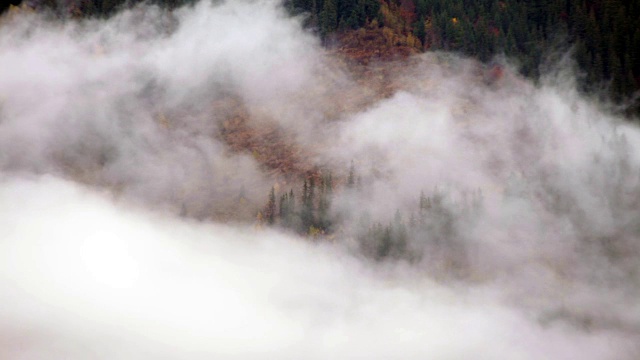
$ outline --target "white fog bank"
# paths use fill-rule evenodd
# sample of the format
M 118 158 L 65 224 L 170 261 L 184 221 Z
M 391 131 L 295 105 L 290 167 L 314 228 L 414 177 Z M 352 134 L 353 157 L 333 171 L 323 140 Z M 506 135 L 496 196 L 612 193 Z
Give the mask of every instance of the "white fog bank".
M 4 179 L 0 186 L 0 222 L 2 233 L 0 244 L 0 317 L 1 355 L 3 359 L 195 359 L 217 357 L 245 359 L 268 358 L 351 359 L 355 358 L 516 359 L 631 359 L 638 355 L 638 334 L 618 329 L 582 330 L 562 321 L 546 323 L 536 314 L 505 305 L 497 289 L 481 286 L 467 288 L 443 286 L 411 274 L 410 268 L 376 269 L 336 245 L 320 245 L 274 232 L 182 221 L 160 214 L 114 204 L 109 197 L 58 179 L 47 177 L 38 179 Z

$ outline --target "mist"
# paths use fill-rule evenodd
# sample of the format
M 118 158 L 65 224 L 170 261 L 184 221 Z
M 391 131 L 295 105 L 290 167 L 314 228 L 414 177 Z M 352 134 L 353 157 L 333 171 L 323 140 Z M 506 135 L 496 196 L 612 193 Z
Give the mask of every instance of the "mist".
M 8 359 L 295 358 L 575 359 L 634 359 L 640 356 L 640 242 L 640 183 L 640 132 L 636 126 L 610 112 L 610 106 L 578 92 L 570 56 L 561 57 L 538 82 L 523 78 L 509 59 L 496 59 L 506 75 L 492 79 L 487 66 L 455 54 L 430 52 L 361 69 L 320 46 L 318 38 L 300 26 L 304 18 L 290 18 L 278 3 L 264 1 L 202 2 L 170 12 L 147 4 L 122 11 L 108 19 L 62 20 L 24 12 L 0 18 L 0 319 L 0 357 Z M 341 225 L 332 235 L 315 239 L 279 226 L 266 227 L 259 215 L 271 187 L 278 194 L 301 191 L 301 181 L 315 172 L 335 174 L 336 186 L 331 215 Z M 384 256 L 368 228 L 376 223 L 408 226 L 406 243 L 389 245 Z M 358 186 L 345 186 L 350 163 L 357 173 Z M 422 195 L 434 204 L 426 215 L 419 203 Z M 424 224 L 410 227 L 410 217 Z
M 215 355 L 231 358 L 348 358 L 359 357 L 386 358 L 463 358 L 467 357 L 533 359 L 538 357 L 601 359 L 634 354 L 636 336 L 619 330 L 584 332 L 566 324 L 542 325 L 538 320 L 504 303 L 492 287 L 446 286 L 420 276 L 406 267 L 375 268 L 348 254 L 336 244 L 315 244 L 278 233 L 180 220 L 165 215 L 115 204 L 110 197 L 55 178 L 4 180 L 1 193 L 3 234 L 2 247 L 2 357 L 10 359 L 74 358 L 208 358 Z

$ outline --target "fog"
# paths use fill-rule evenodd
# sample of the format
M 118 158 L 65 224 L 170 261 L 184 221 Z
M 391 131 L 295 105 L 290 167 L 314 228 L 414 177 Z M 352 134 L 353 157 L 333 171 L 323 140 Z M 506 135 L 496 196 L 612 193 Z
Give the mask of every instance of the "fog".
M 206 1 L 170 12 L 151 6 L 134 7 L 106 20 L 62 20 L 24 12 L 0 18 L 0 353 L 2 359 L 43 359 L 327 358 L 634 359 L 640 357 L 640 304 L 640 226 L 640 130 L 612 113 L 609 105 L 577 92 L 570 55 L 559 58 L 536 83 L 521 77 L 509 59 L 497 59 L 505 76 L 491 77 L 489 67 L 453 54 L 427 52 L 404 61 L 370 64 L 373 75 L 359 77 L 345 61 L 322 48 L 314 34 L 301 28 L 302 18 L 290 18 L 278 4 L 266 1 L 231 1 L 212 4 Z M 336 184 L 331 217 L 339 224 L 331 236 L 312 238 L 255 220 L 273 185 L 279 195 L 292 188 L 299 194 L 303 176 L 313 171 L 333 172 Z M 256 147 L 242 149 L 227 136 L 260 136 L 262 129 L 273 129 L 299 153 L 296 174 L 283 174 L 273 169 Z M 397 212 L 395 231 L 412 216 L 420 217 L 424 224 L 408 228 L 407 243 L 379 255 L 380 246 L 371 234 L 358 232 L 364 221 L 388 224 Z M 356 189 L 344 187 L 351 162 L 359 178 Z M 422 192 L 435 204 L 427 215 L 417 206 Z M 238 135 L 228 123 L 248 124 Z
M 345 253 L 339 245 L 315 244 L 273 232 L 190 222 L 130 207 L 75 184 L 48 177 L 37 179 L 4 180 L 2 186 L 1 300 L 2 357 L 7 359 L 76 358 L 118 359 L 141 358 L 209 358 L 214 355 L 229 358 L 427 358 L 499 358 L 532 359 L 549 356 L 558 359 L 582 358 L 593 359 L 633 357 L 636 334 L 614 329 L 585 332 L 567 324 L 545 324 L 533 315 L 504 304 L 498 290 L 491 287 L 443 286 L 402 267 L 374 268 Z
M 301 31 L 296 21 L 284 19 L 284 12 L 266 3 L 240 3 L 215 6 L 202 3 L 196 8 L 168 14 L 156 8 L 143 7 L 124 12 L 105 22 L 94 20 L 79 22 L 46 21 L 33 14 L 6 19 L 0 42 L 2 63 L 0 93 L 2 108 L 2 133 L 0 166 L 5 169 L 31 172 L 64 174 L 80 181 L 103 184 L 149 203 L 177 208 L 185 207 L 193 216 L 206 217 L 216 210 L 212 204 L 245 188 L 248 197 L 261 195 L 269 189 L 262 186 L 262 175 L 249 155 L 228 153 L 213 136 L 229 114 L 224 107 L 213 108 L 213 103 L 223 95 L 238 96 L 249 104 L 280 104 L 306 82 L 315 61 L 312 57 L 315 41 Z

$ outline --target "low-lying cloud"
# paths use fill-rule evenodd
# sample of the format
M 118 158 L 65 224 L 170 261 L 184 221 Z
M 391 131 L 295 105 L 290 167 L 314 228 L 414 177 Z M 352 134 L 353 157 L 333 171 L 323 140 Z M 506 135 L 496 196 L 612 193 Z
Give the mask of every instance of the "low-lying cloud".
M 503 63 L 498 77 L 482 64 L 450 54 L 427 53 L 402 61 L 370 65 L 371 76 L 360 77 L 348 70 L 355 67 L 321 49 L 316 38 L 278 5 L 265 1 L 202 2 L 170 13 L 152 6 L 135 7 L 106 20 L 54 21 L 31 13 L 1 19 L 0 51 L 0 357 L 9 359 L 252 358 L 329 358 L 634 359 L 640 356 L 639 259 L 640 131 L 576 91 L 566 65 L 536 83 L 518 76 L 517 70 Z M 274 183 L 279 194 L 300 185 L 267 169 L 257 154 L 232 148 L 222 137 L 227 121 L 245 120 L 250 128 L 273 127 L 305 154 L 308 167 L 335 172 L 334 217 L 342 221 L 332 235 L 319 241 L 252 223 Z M 394 221 L 396 231 L 407 224 L 407 242 L 397 256 L 371 256 L 379 245 L 359 227 Z M 346 174 L 352 160 L 359 179 L 357 189 L 344 189 Z M 417 208 L 421 192 L 429 199 L 429 214 Z
M 550 322 L 506 304 L 497 290 L 490 287 L 448 287 L 418 276 L 410 269 L 399 267 L 377 269 L 347 254 L 339 244 L 314 244 L 274 232 L 189 222 L 157 213 L 128 208 L 90 190 L 59 179 L 48 177 L 26 180 L 4 180 L 0 191 L 2 228 L 0 284 L 2 288 L 0 318 L 3 359 L 67 358 L 80 359 L 164 358 L 169 359 L 224 357 L 229 358 L 431 358 L 534 359 L 545 357 L 571 359 L 633 358 L 638 333 L 609 328 L 586 332 L 565 322 Z
M 142 6 L 124 12 L 107 21 L 87 20 L 76 22 L 45 21 L 41 16 L 29 14 L 5 19 L 4 30 L 0 36 L 0 96 L 1 114 L 0 167 L 5 170 L 60 174 L 84 182 L 108 186 L 148 203 L 186 209 L 193 216 L 206 218 L 221 209 L 212 205 L 234 194 L 254 199 L 266 192 L 261 174 L 251 156 L 227 152 L 217 137 L 222 121 L 233 115 L 224 107 L 214 107 L 215 100 L 239 96 L 245 104 L 277 107 L 307 84 L 317 61 L 313 56 L 319 51 L 314 40 L 299 29 L 297 21 L 286 18 L 283 10 L 267 2 L 239 2 L 214 5 L 204 1 L 195 7 L 167 13 L 157 8 Z

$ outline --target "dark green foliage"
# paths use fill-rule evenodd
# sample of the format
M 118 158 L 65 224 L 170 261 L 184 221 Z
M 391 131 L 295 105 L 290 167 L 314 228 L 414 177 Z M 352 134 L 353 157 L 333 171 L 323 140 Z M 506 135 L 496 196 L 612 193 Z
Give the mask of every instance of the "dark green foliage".
M 378 16 L 380 9 L 380 4 L 379 0 L 362 0 L 365 16 L 367 21 L 370 21 L 374 19 Z
M 38 1 L 38 7 L 42 7 L 48 9 L 61 16 L 73 15 L 76 16 L 106 18 L 120 10 L 144 2 L 139 0 L 72 0 L 68 1 L 46 0 Z M 198 0 L 149 0 L 144 3 L 160 6 L 167 9 L 174 9 L 182 6 L 194 4 Z
M 267 222 L 269 225 L 273 225 L 275 223 L 276 213 L 276 205 L 275 190 L 273 186 L 269 194 L 268 202 L 265 208 L 265 218 Z
M 367 214 L 362 215 L 356 227 L 356 235 L 363 253 L 379 261 L 391 260 L 418 261 L 428 261 L 432 267 L 449 272 L 455 276 L 464 276 L 469 266 L 468 261 L 469 246 L 461 229 L 469 230 L 483 210 L 481 190 L 461 194 L 462 200 L 454 203 L 442 192 L 436 189 L 427 197 L 423 191 L 418 198 L 418 206 L 416 211 L 410 211 L 410 215 L 407 221 L 397 209 L 392 221 L 385 225 L 379 222 L 372 225 Z
M 278 209 L 276 209 L 276 198 L 275 189 L 272 188 L 268 198 L 268 201 L 263 210 L 263 218 L 268 225 L 272 225 L 279 224 L 281 227 L 290 229 L 302 234 L 308 234 L 314 232 L 317 234 L 325 234 L 331 232 L 334 221 L 334 217 L 331 212 L 331 208 L 333 199 L 333 183 L 332 174 L 330 173 L 320 178 L 320 185 L 316 187 L 316 178 L 312 176 L 303 181 L 302 193 L 299 210 L 297 212 L 296 202 L 296 198 L 292 189 L 287 193 L 280 195 L 278 203 Z
M 328 233 L 331 229 L 332 224 L 331 217 L 329 212 L 331 205 L 333 192 L 332 177 L 331 172 L 328 175 L 322 178 L 322 184 L 320 197 L 318 203 L 318 213 L 316 227 L 325 233 Z
M 413 31 L 415 36 L 424 44 L 426 36 L 426 32 L 424 24 L 425 23 L 425 19 L 423 15 L 421 15 L 418 21 L 416 21 L 413 25 Z
M 497 54 L 503 53 L 518 60 L 522 74 L 535 78 L 540 75 L 540 67 L 546 51 L 567 40 L 574 46 L 576 61 L 584 76 L 580 78 L 580 88 L 585 91 L 598 91 L 603 88 L 608 88 L 613 99 L 622 100 L 629 98 L 640 86 L 640 1 L 600 0 L 493 0 L 487 1 L 469 0 L 413 0 L 416 21 L 412 24 L 411 31 L 424 45 L 427 36 L 430 40 L 426 47 L 459 52 L 488 62 Z M 319 7 L 315 0 L 289 0 L 288 4 L 300 12 L 307 12 L 320 19 L 320 33 L 323 39 L 336 30 L 362 27 L 369 21 L 380 16 L 380 2 L 376 0 L 325 0 Z M 630 114 L 640 114 L 640 103 L 637 99 L 631 106 Z M 425 20 L 432 22 L 428 31 L 423 25 Z M 400 5 L 403 1 L 383 0 Z
M 285 193 L 280 196 L 278 216 L 280 221 L 280 225 L 285 228 L 296 229 L 299 227 L 299 218 L 296 212 L 295 200 L 295 196 L 292 188 L 289 193 Z
M 290 229 L 302 234 L 308 234 L 312 228 L 323 234 L 330 231 L 333 223 L 333 218 L 330 211 L 333 194 L 332 177 L 330 173 L 326 176 L 321 178 L 322 181 L 319 188 L 319 195 L 316 194 L 315 178 L 311 177 L 303 182 L 301 202 L 297 212 L 296 199 L 293 189 L 288 192 L 280 195 L 277 210 L 275 205 L 276 201 L 275 189 L 272 188 L 268 198 L 268 201 L 263 210 L 265 222 L 269 225 L 273 225 L 278 224 L 284 228 Z
M 483 61 L 489 61 L 495 54 L 502 53 L 519 60 L 523 75 L 538 77 L 544 53 L 559 43 L 568 40 L 574 47 L 576 63 L 586 75 L 579 80 L 582 90 L 591 91 L 609 87 L 612 98 L 623 101 L 639 89 L 640 71 L 640 1 L 596 0 L 535 0 L 531 1 L 517 0 L 488 1 L 450 0 L 416 0 L 416 14 L 431 20 L 433 25 L 433 34 L 439 40 L 431 46 L 476 57 Z M 636 101 L 628 113 L 639 114 L 640 104 Z M 414 24 L 413 33 L 422 40 L 420 27 Z
M 367 22 L 379 17 L 380 4 L 380 0 L 286 0 L 284 4 L 291 14 L 297 15 L 304 14 L 308 17 L 305 25 L 313 29 L 317 29 L 322 39 L 326 39 L 329 35 L 339 30 L 352 29 L 356 29 L 365 26 Z
M 468 254 L 470 250 L 463 234 L 468 231 L 482 212 L 483 207 L 481 190 L 461 193 L 457 202 L 452 201 L 446 194 L 436 188 L 428 195 L 422 191 L 417 199 L 417 207 L 408 211 L 408 216 L 403 215 L 398 209 L 392 219 L 386 223 L 382 222 L 373 222 L 370 213 L 358 204 L 364 195 L 357 187 L 355 166 L 351 164 L 346 184 L 352 187 L 346 187 L 339 193 L 342 198 L 335 198 L 332 174 L 310 176 L 303 180 L 300 201 L 297 208 L 293 189 L 280 195 L 278 212 L 274 206 L 276 197 L 275 188 L 271 189 L 264 212 L 265 223 L 274 225 L 316 238 L 339 233 L 356 239 L 363 254 L 377 261 L 428 261 L 437 269 L 446 271 L 455 276 L 463 276 L 468 268 Z M 348 214 L 340 214 L 331 208 L 334 202 L 345 204 L 345 199 L 349 206 L 349 212 L 360 212 L 359 217 Z
M 336 7 L 335 0 L 324 0 L 324 5 L 319 17 L 320 19 L 320 34 L 323 39 L 329 34 L 337 30 L 338 26 L 338 12 Z

